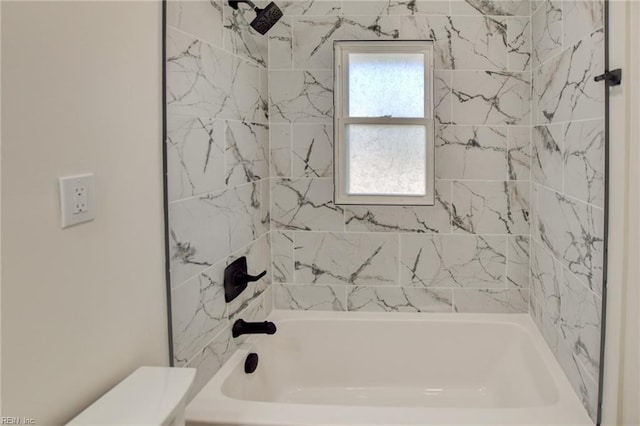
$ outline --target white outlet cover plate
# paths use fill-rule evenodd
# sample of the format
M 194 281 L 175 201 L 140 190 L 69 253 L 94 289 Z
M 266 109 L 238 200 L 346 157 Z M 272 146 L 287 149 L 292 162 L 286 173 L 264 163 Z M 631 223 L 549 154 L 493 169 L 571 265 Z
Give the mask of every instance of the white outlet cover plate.
M 63 229 L 73 225 L 93 220 L 94 218 L 94 174 L 84 174 L 75 176 L 59 177 L 61 216 L 61 225 Z

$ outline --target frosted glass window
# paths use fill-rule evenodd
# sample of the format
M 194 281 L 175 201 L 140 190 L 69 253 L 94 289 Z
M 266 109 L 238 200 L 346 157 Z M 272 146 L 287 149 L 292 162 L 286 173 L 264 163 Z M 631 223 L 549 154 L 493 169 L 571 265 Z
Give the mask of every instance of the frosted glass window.
M 426 127 L 419 125 L 347 125 L 348 172 L 347 181 L 347 193 L 352 194 L 423 196 L 426 192 Z
M 433 115 L 433 42 L 420 40 L 346 40 L 334 41 L 334 203 L 349 205 L 435 205 L 435 135 Z
M 349 53 L 349 116 L 356 117 L 424 117 L 425 94 L 424 55 L 419 53 Z

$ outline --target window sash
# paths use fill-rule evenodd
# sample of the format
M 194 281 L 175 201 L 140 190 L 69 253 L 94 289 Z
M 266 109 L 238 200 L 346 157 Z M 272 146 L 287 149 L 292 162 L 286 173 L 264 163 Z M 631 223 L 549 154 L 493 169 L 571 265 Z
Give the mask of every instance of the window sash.
M 334 163 L 335 169 L 334 184 L 335 191 L 334 198 L 335 204 L 350 205 L 433 205 L 435 201 L 435 127 L 433 117 L 433 62 L 432 45 L 425 46 L 424 42 L 410 41 L 406 42 L 400 41 L 362 41 L 344 42 L 336 41 L 334 78 L 336 89 L 334 97 Z M 369 195 L 348 194 L 347 189 L 348 170 L 347 163 L 346 129 L 349 124 L 396 125 L 424 125 L 426 129 L 426 177 L 426 195 L 399 195 L 391 194 Z M 348 116 L 349 106 L 349 68 L 348 57 L 349 53 L 399 53 L 397 52 L 416 53 L 423 53 L 425 59 L 424 76 L 425 80 L 424 87 L 424 117 L 358 117 Z

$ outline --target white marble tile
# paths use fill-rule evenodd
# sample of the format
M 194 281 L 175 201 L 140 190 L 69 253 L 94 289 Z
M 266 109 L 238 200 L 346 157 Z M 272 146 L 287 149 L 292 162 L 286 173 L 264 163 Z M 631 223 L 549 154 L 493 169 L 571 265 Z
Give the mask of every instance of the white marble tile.
M 600 365 L 600 351 L 601 315 L 602 306 L 600 298 L 569 272 L 565 271 L 564 276 L 564 284 L 561 289 L 561 304 L 560 327 L 563 338 L 588 372 L 593 377 L 598 377 Z
M 229 253 L 244 246 L 260 235 L 261 219 L 259 186 L 255 184 L 248 184 L 225 191 L 205 195 L 169 204 L 170 231 L 171 280 L 174 287 L 183 281 L 226 257 Z
M 217 337 L 201 350 L 199 354 L 186 365 L 176 364 L 176 367 L 182 367 L 197 368 L 196 376 L 188 395 L 187 400 L 193 399 L 237 349 L 237 347 L 231 334 L 230 327 L 226 327 Z
M 530 180 L 531 164 L 531 127 L 518 126 L 509 126 L 507 130 L 508 134 L 507 145 L 507 158 L 508 180 Z
M 338 0 L 289 0 L 283 1 L 279 0 L 275 2 L 285 15 L 293 16 L 304 15 L 315 16 L 334 15 L 341 14 L 342 10 L 342 1 Z
M 292 18 L 293 56 L 293 67 L 305 69 L 321 69 L 332 70 L 333 56 L 333 41 L 337 39 L 341 39 L 343 20 L 341 16 L 303 16 Z
M 541 66 L 533 73 L 534 79 L 534 94 L 537 106 L 537 122 L 542 123 L 571 121 L 581 119 L 602 118 L 604 114 L 604 92 L 606 85 L 602 82 L 595 82 L 593 77 L 604 72 L 604 59 L 603 32 L 600 30 L 593 33 L 551 60 Z
M 376 16 L 344 15 L 341 27 L 340 37 L 345 40 L 372 40 L 383 39 L 390 40 L 399 38 L 400 17 L 396 16 Z
M 562 281 L 562 267 L 560 263 L 541 246 L 536 241 L 532 241 L 531 246 L 531 296 L 543 306 L 545 321 L 557 327 L 560 317 L 560 304 Z
M 449 1 L 424 0 L 346 0 L 343 3 L 343 13 L 346 15 L 356 15 L 360 14 L 369 15 L 418 15 L 422 14 L 437 15 L 445 15 L 449 13 Z
M 530 235 L 533 240 L 540 241 L 540 236 L 538 222 L 538 216 L 539 218 L 538 209 L 538 190 L 539 186 L 532 181 L 530 186 L 531 194 L 531 198 L 530 200 L 531 204 L 530 225 Z
M 293 124 L 293 131 L 291 157 L 292 157 L 291 176 L 296 177 L 333 177 L 333 126 L 322 124 Z
M 198 195 L 223 189 L 225 185 L 224 168 L 224 158 L 225 142 L 224 121 L 174 115 L 170 114 L 167 119 L 167 143 L 168 195 L 169 201 L 173 201 L 191 196 Z
M 544 126 L 534 126 L 532 129 L 532 169 L 531 176 L 533 181 L 558 191 L 562 191 L 563 187 L 563 166 L 564 144 L 564 123 Z
M 530 187 L 528 182 L 453 181 L 453 202 L 452 221 L 455 232 L 502 234 L 529 234 Z
M 225 181 L 226 185 L 233 186 L 255 181 L 265 178 L 269 176 L 268 150 L 269 144 L 269 130 L 267 125 L 243 122 L 229 121 L 226 127 L 225 175 Z
M 437 180 L 435 186 L 435 206 L 345 206 L 345 225 L 347 231 L 399 232 L 434 233 L 448 233 L 451 229 L 450 215 L 451 197 L 451 181 Z
M 344 220 L 343 209 L 333 203 L 333 180 L 329 178 L 310 179 L 306 178 L 294 179 L 274 179 L 272 181 L 272 206 L 271 211 L 272 229 L 306 230 L 337 231 L 344 230 Z
M 532 57 L 531 34 L 531 19 L 528 17 L 513 17 L 507 19 L 507 37 L 508 69 L 512 71 L 527 71 L 531 68 Z
M 476 14 L 502 16 L 529 16 L 530 10 L 529 0 L 451 0 L 451 10 L 452 14 L 474 15 Z
M 291 177 L 291 159 L 292 137 L 292 130 L 290 124 L 271 124 L 269 129 L 270 133 L 270 175 L 274 177 L 280 176 L 283 177 Z
M 400 241 L 401 245 L 400 280 L 402 286 L 435 287 L 506 288 L 506 237 L 462 235 L 435 235 L 401 234 Z
M 529 236 L 518 235 L 520 236 L 507 236 L 507 283 L 509 287 L 522 288 L 529 289 L 530 261 L 530 240 Z
M 293 282 L 293 255 L 294 251 L 293 234 L 291 231 L 274 231 L 269 234 L 271 239 L 272 257 L 272 267 L 273 281 L 279 283 L 289 283 Z
M 275 303 L 276 309 L 286 309 L 316 311 L 345 311 L 347 304 L 347 285 L 309 285 L 287 284 L 277 284 L 275 287 Z
M 179 29 L 211 44 L 217 47 L 223 47 L 223 9 L 226 3 L 221 0 L 169 0 L 167 3 L 167 25 Z
M 533 67 L 535 68 L 557 54 L 561 52 L 563 48 L 562 21 L 562 9 L 563 1 L 553 0 L 545 0 L 533 15 L 531 24 L 532 26 Z
M 261 214 L 261 227 L 259 235 L 265 234 L 270 231 L 271 219 L 271 179 L 264 179 L 260 181 L 261 200 L 260 204 Z
M 289 71 L 273 70 L 270 74 L 270 115 L 272 123 L 332 123 L 333 117 L 333 72 L 328 70 L 310 71 L 295 70 Z
M 170 28 L 167 32 L 167 110 L 169 114 L 178 114 L 194 116 L 201 116 L 249 121 L 264 121 L 264 115 L 261 109 L 259 67 L 226 52 Z
M 530 78 L 528 73 L 499 72 L 485 71 L 453 71 L 452 103 L 454 124 L 505 124 L 528 125 L 530 121 Z
M 175 362 L 184 364 L 191 359 L 218 334 L 228 325 L 223 283 L 223 273 L 225 262 L 221 261 L 209 269 L 184 283 L 172 291 L 172 325 Z
M 603 252 L 603 226 L 604 222 L 602 210 L 567 198 L 562 195 L 539 187 L 538 204 L 538 229 L 541 243 L 564 265 L 597 294 L 601 294 L 602 282 Z
M 398 236 L 394 234 L 323 233 L 316 232 L 294 232 L 295 249 L 294 254 L 294 283 L 330 284 L 385 285 L 397 284 L 398 276 Z
M 436 151 L 436 177 L 443 179 L 473 179 L 504 180 L 507 176 L 507 127 L 447 126 L 437 126 L 435 143 Z
M 542 335 L 550 349 L 555 354 L 557 353 L 558 343 L 558 330 L 557 319 L 553 320 L 550 315 L 546 313 L 545 308 L 541 303 L 536 300 L 532 293 L 530 296 L 530 306 L 529 311 L 538 329 Z
M 269 69 L 291 69 L 293 61 L 293 49 L 292 26 L 292 18 L 284 15 L 278 22 L 278 24 L 271 28 L 267 34 L 268 40 L 268 45 Z
M 452 289 L 429 289 L 425 288 L 387 287 L 355 286 L 348 289 L 348 311 L 406 312 L 452 312 Z
M 421 39 L 434 41 L 434 65 L 436 69 L 507 70 L 507 27 L 505 19 L 494 17 L 468 16 L 454 16 L 414 15 L 400 19 L 400 39 Z
M 454 311 L 461 313 L 524 313 L 528 311 L 528 303 L 529 291 L 526 289 L 454 289 Z
M 559 363 L 563 370 L 567 378 L 592 420 L 595 422 L 597 413 L 598 386 L 594 378 L 590 376 L 575 354 L 571 350 L 567 344 L 561 339 L 558 340 L 558 350 L 556 355 Z
M 604 120 L 593 120 L 567 123 L 565 134 L 564 167 L 564 192 L 568 195 L 600 207 L 604 207 L 604 157 L 605 131 Z
M 434 114 L 435 122 L 439 124 L 449 124 L 453 123 L 452 108 L 452 92 L 451 88 L 453 87 L 452 78 L 452 72 L 447 70 L 434 70 Z
M 268 67 L 268 37 L 261 35 L 250 26 L 250 22 L 255 18 L 255 13 L 251 8 L 239 6 L 237 10 L 225 4 L 224 11 L 224 46 L 226 50 L 247 60 L 263 67 Z
M 603 1 L 579 0 L 563 0 L 562 4 L 563 12 L 563 40 L 565 48 L 572 46 L 584 37 L 589 35 L 594 31 L 603 27 L 604 23 L 603 15 L 604 9 Z

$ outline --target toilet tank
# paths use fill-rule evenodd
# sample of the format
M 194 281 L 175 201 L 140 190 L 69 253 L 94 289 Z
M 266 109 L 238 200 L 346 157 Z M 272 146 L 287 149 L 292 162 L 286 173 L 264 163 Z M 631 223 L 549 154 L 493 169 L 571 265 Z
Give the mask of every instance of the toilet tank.
M 191 368 L 149 367 L 140 367 L 125 379 L 70 421 L 67 425 L 113 425 L 128 425 L 179 426 L 184 425 L 184 412 L 188 392 L 194 379 L 196 370 Z

